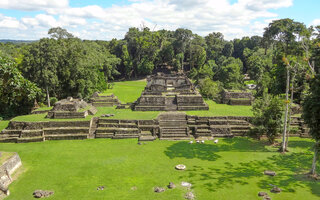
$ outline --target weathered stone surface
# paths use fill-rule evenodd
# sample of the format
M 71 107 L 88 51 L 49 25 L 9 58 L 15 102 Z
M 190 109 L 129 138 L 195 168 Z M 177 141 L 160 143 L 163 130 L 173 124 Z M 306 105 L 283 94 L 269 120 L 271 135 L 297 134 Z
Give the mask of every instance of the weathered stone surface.
M 54 191 L 42 190 L 36 190 L 33 192 L 33 196 L 36 198 L 41 198 L 48 197 L 54 194 Z
M 160 187 L 155 187 L 154 190 L 154 192 L 159 193 L 163 192 L 166 190 L 164 188 Z
M 265 192 L 260 192 L 259 191 L 258 196 L 264 196 L 269 195 Z
M 101 186 L 97 187 L 97 190 L 104 190 L 105 188 L 105 186 Z
M 281 191 L 281 189 L 275 186 L 276 187 L 273 187 L 270 191 L 273 193 L 280 193 Z
M 264 173 L 264 175 L 275 176 L 276 174 L 276 172 L 274 171 L 269 170 L 265 170 Z
M 202 97 L 195 89 L 191 81 L 183 74 L 167 74 L 159 73 L 155 75 L 148 76 L 147 81 L 147 85 L 141 95 L 139 99 L 138 99 L 134 108 L 135 110 L 144 111 L 163 111 L 186 110 L 208 110 L 209 108 L 207 104 L 204 101 Z
M 178 164 L 180 165 L 176 165 L 175 168 L 175 169 L 180 170 L 185 170 L 186 168 L 186 166 L 182 164 Z
M 191 183 L 187 182 L 181 182 L 181 186 L 190 188 L 192 185 Z
M 191 192 L 187 192 L 185 196 L 185 199 L 191 200 L 195 199 L 195 195 Z
M 172 182 L 170 182 L 168 186 L 169 189 L 172 189 L 176 188 L 175 184 Z

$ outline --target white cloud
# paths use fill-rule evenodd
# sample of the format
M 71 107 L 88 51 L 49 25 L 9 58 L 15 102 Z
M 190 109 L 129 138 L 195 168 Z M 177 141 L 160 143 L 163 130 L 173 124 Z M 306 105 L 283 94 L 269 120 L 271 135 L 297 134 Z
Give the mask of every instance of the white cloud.
M 68 6 L 69 2 L 68 0 L 1 0 L 0 3 L 0 8 L 7 9 L 13 9 L 18 10 L 31 11 L 42 10 L 48 8 L 63 8 Z
M 263 34 L 263 29 L 267 24 L 265 20 L 277 18 L 277 15 L 269 10 L 274 9 L 291 6 L 294 0 L 240 0 L 236 3 L 230 4 L 229 0 L 131 0 L 131 4 L 122 6 L 116 5 L 106 8 L 96 5 L 75 8 L 70 7 L 67 0 L 61 0 L 57 1 L 49 0 L 45 0 L 41 1 L 37 0 L 11 0 L 9 5 L 9 0 L 1 0 L 0 8 L 24 10 L 42 10 L 47 14 L 40 14 L 33 17 L 24 17 L 19 20 L 12 18 L 13 22 L 11 26 L 18 26 L 17 22 L 25 26 L 28 30 L 24 33 L 33 33 L 33 37 L 38 37 L 51 27 L 58 26 L 62 26 L 82 38 L 87 39 L 102 39 L 123 38 L 129 27 L 139 27 L 144 24 L 155 30 L 164 29 L 174 30 L 179 27 L 187 28 L 200 35 L 206 35 L 211 32 L 222 32 L 227 40 L 248 35 Z M 0 33 L 2 31 L 0 26 Z
M 315 26 L 316 26 L 320 25 L 320 19 L 316 19 L 312 21 L 312 25 Z
M 20 21 L 15 18 L 11 17 L 4 16 L 0 14 L 0 28 L 7 29 L 26 29 L 26 28 L 22 23 L 21 25 Z

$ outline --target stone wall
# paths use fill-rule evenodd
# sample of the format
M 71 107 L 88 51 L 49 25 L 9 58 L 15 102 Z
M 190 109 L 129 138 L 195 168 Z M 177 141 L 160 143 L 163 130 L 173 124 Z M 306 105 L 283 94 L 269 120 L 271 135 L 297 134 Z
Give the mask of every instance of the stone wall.
M 232 91 L 224 90 L 222 93 L 222 101 L 224 104 L 235 105 L 251 105 L 254 98 L 253 97 L 251 92 L 243 91 Z
M 21 160 L 18 154 L 16 153 L 12 156 L 0 166 L 0 190 L 5 193 L 7 193 L 8 189 L 8 186 L 11 184 L 12 180 L 11 175 L 22 165 Z

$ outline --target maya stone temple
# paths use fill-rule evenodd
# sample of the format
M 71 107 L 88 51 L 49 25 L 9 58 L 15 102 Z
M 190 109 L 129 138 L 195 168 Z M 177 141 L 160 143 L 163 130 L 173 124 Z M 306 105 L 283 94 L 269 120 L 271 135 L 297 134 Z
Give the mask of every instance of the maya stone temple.
M 183 111 L 190 110 L 208 110 L 209 108 L 207 104 L 204 101 L 201 95 L 195 90 L 194 86 L 190 80 L 182 73 L 176 74 L 170 74 L 159 73 L 147 77 L 147 85 L 142 93 L 140 97 L 137 101 L 135 106 L 135 110 L 140 111 L 174 111 L 179 110 Z

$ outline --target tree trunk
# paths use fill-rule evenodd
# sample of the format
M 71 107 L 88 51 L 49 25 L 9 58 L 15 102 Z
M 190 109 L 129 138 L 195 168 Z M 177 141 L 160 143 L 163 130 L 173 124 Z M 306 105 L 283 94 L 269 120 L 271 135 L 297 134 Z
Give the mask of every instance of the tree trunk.
M 313 175 L 316 175 L 316 166 L 318 153 L 319 141 L 316 141 L 315 145 L 314 154 L 312 165 L 311 171 L 309 172 Z
M 48 87 L 46 84 L 46 91 L 47 97 L 48 107 L 52 106 L 50 104 L 50 98 L 49 94 Z
M 290 81 L 289 80 L 290 78 L 289 69 L 287 65 L 287 71 L 286 88 L 286 106 L 285 113 L 284 126 L 282 142 L 282 146 L 280 150 L 283 154 L 285 152 L 286 146 L 286 137 L 287 131 L 288 115 L 288 105 L 289 107 L 288 101 L 289 85 Z
M 289 105 L 290 111 L 289 109 L 288 123 L 287 132 L 285 146 L 285 151 L 289 150 L 288 149 L 288 142 L 290 130 L 291 122 L 292 106 L 293 101 L 294 89 L 294 84 L 296 73 L 297 72 L 295 72 L 292 78 L 291 83 L 291 94 L 290 107 Z

